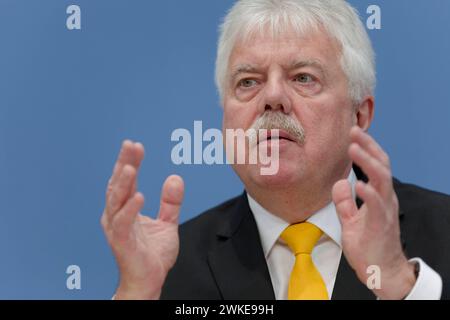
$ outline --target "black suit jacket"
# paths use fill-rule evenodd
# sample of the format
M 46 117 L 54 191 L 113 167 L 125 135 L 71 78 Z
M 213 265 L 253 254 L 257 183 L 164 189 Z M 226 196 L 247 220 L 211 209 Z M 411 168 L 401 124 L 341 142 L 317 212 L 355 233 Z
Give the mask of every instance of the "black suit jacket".
M 249 206 L 245 191 L 243 194 L 207 211 L 180 226 L 180 252 L 175 266 L 169 273 L 162 292 L 161 299 L 263 299 L 275 299 L 274 293 L 255 220 Z M 426 190 L 416 186 L 402 183 L 394 178 L 394 188 L 399 200 L 400 208 L 399 216 L 403 248 L 408 258 L 419 257 L 440 274 L 443 280 L 443 299 L 450 299 L 450 196 Z M 342 255 L 333 292 L 332 299 L 376 299 L 371 291 L 359 281 L 343 255 Z M 359 168 L 353 167 L 359 180 L 368 181 Z M 357 205 L 361 206 L 361 201 L 357 198 Z

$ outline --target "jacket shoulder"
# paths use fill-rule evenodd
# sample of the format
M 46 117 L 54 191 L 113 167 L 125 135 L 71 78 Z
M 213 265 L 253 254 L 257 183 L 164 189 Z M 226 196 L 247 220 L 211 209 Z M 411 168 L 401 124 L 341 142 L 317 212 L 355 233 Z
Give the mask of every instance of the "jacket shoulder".
M 450 196 L 439 192 L 429 190 L 412 184 L 402 183 L 398 180 L 394 180 L 394 187 L 399 200 L 400 210 L 405 214 L 401 219 L 401 235 L 404 241 L 404 248 L 408 258 L 417 257 L 421 258 L 442 277 L 443 283 L 442 299 L 450 299 L 450 260 L 447 255 L 450 250 L 450 215 Z
M 400 182 L 400 181 L 394 178 L 394 188 L 398 197 L 401 209 L 406 212 L 414 214 L 414 213 L 431 214 L 438 214 L 443 218 L 450 219 L 450 196 L 440 192 L 434 191 L 412 184 Z
M 169 273 L 162 291 L 161 299 L 220 299 L 221 297 L 209 267 L 208 258 L 208 253 L 218 244 L 217 231 L 230 219 L 228 217 L 239 202 L 240 197 L 238 196 L 222 203 L 201 213 L 197 216 L 181 224 L 179 228 L 180 248 L 176 263 Z
M 232 210 L 236 205 L 242 195 L 229 199 L 218 205 L 208 209 L 189 220 L 185 222 L 180 225 L 180 237 L 188 237 L 192 241 L 200 237 L 207 235 L 211 235 L 215 236 L 215 232 L 220 228 L 224 221 L 226 221 Z

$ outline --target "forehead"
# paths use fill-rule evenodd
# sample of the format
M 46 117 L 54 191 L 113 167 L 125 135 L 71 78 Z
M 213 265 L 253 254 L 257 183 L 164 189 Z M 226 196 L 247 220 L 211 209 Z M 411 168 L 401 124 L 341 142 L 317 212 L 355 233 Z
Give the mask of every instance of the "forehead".
M 250 65 L 262 67 L 275 63 L 287 68 L 295 64 L 299 61 L 316 61 L 328 68 L 332 68 L 339 64 L 340 48 L 336 40 L 332 39 L 327 33 L 322 30 L 317 30 L 304 35 L 299 35 L 293 32 L 285 32 L 275 37 L 268 37 L 261 34 L 254 35 L 244 40 L 237 41 L 231 53 L 229 61 L 228 70 L 231 71 L 246 65 Z

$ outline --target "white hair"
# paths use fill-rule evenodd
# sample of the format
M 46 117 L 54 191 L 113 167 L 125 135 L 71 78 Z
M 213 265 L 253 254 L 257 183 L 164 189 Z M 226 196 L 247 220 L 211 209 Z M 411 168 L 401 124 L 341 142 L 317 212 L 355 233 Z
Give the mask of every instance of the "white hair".
M 215 82 L 222 102 L 227 85 L 228 73 L 228 66 L 232 50 L 238 41 L 245 41 L 256 34 L 267 36 L 276 37 L 284 32 L 292 30 L 300 36 L 305 35 L 309 32 L 324 28 L 328 35 L 335 39 L 341 48 L 341 67 L 347 78 L 349 90 L 349 97 L 356 103 L 361 102 L 366 95 L 373 95 L 376 81 L 375 70 L 375 55 L 370 40 L 363 24 L 360 19 L 357 11 L 344 0 L 238 0 L 226 15 L 220 27 L 220 34 L 216 62 Z

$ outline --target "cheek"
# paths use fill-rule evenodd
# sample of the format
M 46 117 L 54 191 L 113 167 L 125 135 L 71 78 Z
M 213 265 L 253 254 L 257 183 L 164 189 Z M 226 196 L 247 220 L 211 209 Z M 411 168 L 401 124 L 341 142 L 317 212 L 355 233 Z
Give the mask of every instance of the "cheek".
M 246 130 L 251 126 L 255 118 L 255 108 L 248 104 L 242 104 L 234 102 L 229 102 L 224 104 L 223 125 L 223 129 L 229 128 L 232 129 L 236 129 L 238 128 Z
M 350 106 L 346 106 L 345 102 L 336 103 L 328 102 L 319 103 L 309 103 L 306 108 L 299 111 L 298 117 L 304 127 L 306 135 L 306 149 L 312 153 L 316 153 L 323 156 L 329 156 L 338 152 L 342 152 L 349 140 L 349 134 L 352 123 L 352 116 Z M 347 108 L 350 110 L 345 110 L 341 108 Z

